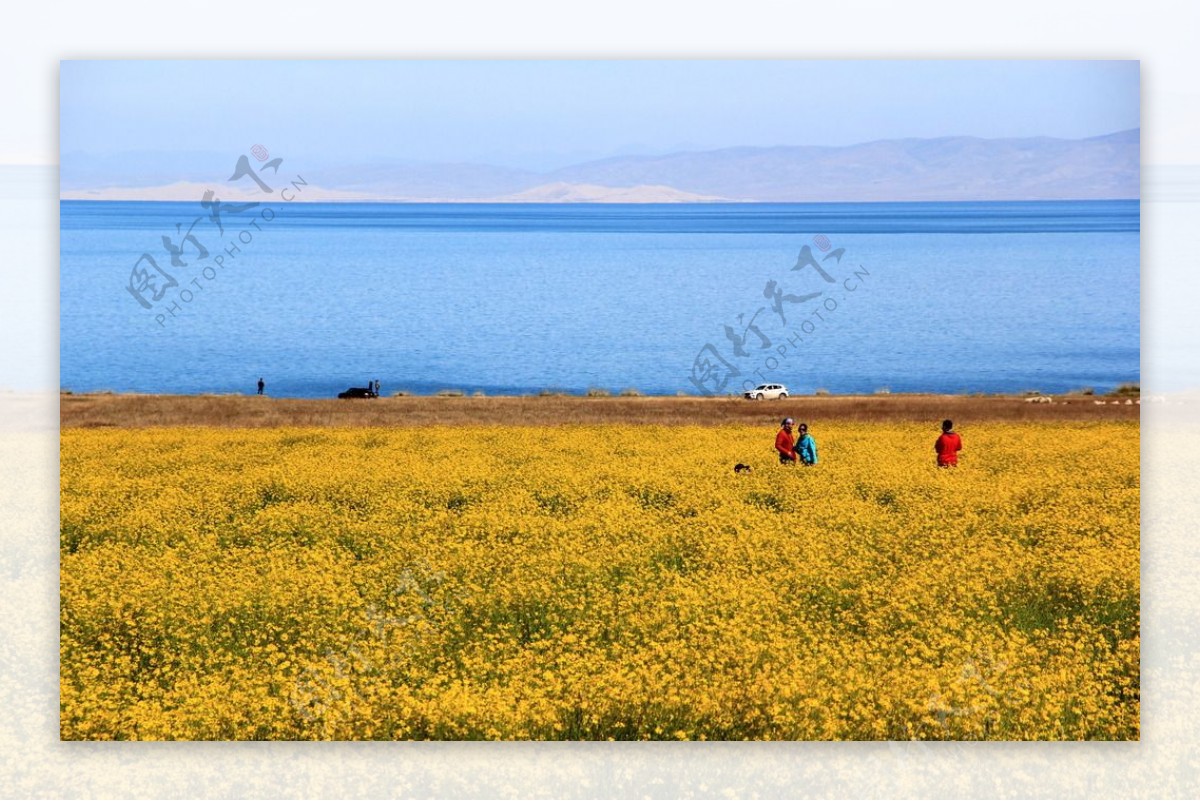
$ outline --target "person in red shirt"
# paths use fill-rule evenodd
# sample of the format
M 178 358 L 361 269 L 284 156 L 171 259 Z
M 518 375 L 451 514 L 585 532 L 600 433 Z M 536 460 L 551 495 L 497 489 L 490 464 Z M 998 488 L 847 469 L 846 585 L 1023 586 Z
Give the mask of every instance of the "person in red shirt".
M 795 441 L 792 433 L 793 419 L 789 417 L 783 420 L 775 441 L 775 448 L 778 453 L 781 464 L 795 464 L 799 461 L 795 450 Z
M 938 438 L 935 444 L 935 450 L 937 454 L 937 467 L 957 467 L 958 461 L 958 453 L 962 448 L 962 443 L 960 435 L 952 430 L 954 425 L 951 420 L 947 419 L 942 422 L 942 433 Z

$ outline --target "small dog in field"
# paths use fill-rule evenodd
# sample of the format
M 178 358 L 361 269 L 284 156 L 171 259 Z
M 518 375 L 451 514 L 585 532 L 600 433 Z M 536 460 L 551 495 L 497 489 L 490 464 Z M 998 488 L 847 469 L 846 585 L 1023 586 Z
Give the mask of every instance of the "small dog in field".
M 735 474 L 748 473 L 753 472 L 750 466 L 739 462 L 739 463 L 735 465 L 733 469 Z

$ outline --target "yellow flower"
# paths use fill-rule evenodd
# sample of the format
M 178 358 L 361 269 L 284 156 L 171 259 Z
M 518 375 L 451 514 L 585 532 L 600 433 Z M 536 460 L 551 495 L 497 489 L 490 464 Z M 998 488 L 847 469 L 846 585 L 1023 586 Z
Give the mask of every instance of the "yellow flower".
M 964 431 L 966 450 L 957 471 L 936 470 L 927 425 L 822 424 L 822 463 L 812 470 L 789 470 L 772 463 L 771 429 L 631 426 L 477 427 L 464 453 L 460 428 L 63 430 L 61 463 L 61 736 L 66 739 L 1128 739 L 1139 737 L 1139 472 L 1136 423 L 990 425 Z M 1054 461 L 1042 458 L 1042 442 L 1055 441 Z M 754 473 L 733 476 L 736 462 L 751 463 Z

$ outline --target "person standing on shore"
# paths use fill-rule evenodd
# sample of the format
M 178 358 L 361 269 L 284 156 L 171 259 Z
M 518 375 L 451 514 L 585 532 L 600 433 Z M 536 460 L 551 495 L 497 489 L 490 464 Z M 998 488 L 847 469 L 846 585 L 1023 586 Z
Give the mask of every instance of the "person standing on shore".
M 257 384 L 257 395 L 264 395 L 265 383 L 262 377 L 259 377 Z
M 815 440 L 808 432 L 808 428 L 806 423 L 801 423 L 799 427 L 799 437 L 796 448 L 800 462 L 805 466 L 812 466 L 816 464 L 818 460 L 817 453 L 817 446 Z
M 935 443 L 935 450 L 937 454 L 937 467 L 942 468 L 957 467 L 958 461 L 958 453 L 962 448 L 962 443 L 960 435 L 953 431 L 953 422 L 949 419 L 942 421 L 942 432 Z
M 795 445 L 792 432 L 792 427 L 794 423 L 793 419 L 789 417 L 784 419 L 781 424 L 781 428 L 776 436 L 775 447 L 779 455 L 780 463 L 789 465 L 797 463 L 798 459 L 795 449 Z

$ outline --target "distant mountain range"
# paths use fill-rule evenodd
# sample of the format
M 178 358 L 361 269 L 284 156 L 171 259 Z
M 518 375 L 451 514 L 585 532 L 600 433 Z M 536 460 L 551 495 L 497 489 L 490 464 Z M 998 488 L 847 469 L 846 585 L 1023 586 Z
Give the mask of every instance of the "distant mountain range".
M 1131 199 L 1140 197 L 1140 129 L 1133 129 L 1108 135 L 1074 140 L 1045 137 L 1000 139 L 954 137 L 882 140 L 843 147 L 796 146 L 732 148 L 654 156 L 627 156 L 591 161 L 542 173 L 473 163 L 369 163 L 304 170 L 299 164 L 290 165 L 310 183 L 297 199 L 346 201 L 361 200 L 431 202 L 771 202 L 1096 199 Z M 65 199 L 157 200 L 192 199 L 207 186 L 219 190 L 220 198 L 232 200 L 253 196 L 257 189 L 243 190 L 181 169 L 172 183 L 155 185 L 120 172 L 121 159 L 73 154 L 63 156 L 61 196 Z M 163 175 L 162 154 L 155 154 L 158 173 Z

